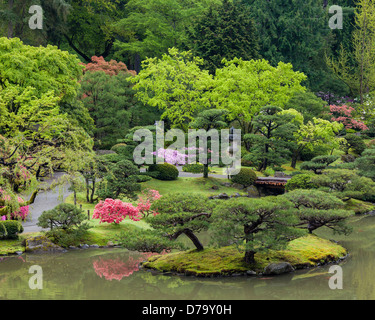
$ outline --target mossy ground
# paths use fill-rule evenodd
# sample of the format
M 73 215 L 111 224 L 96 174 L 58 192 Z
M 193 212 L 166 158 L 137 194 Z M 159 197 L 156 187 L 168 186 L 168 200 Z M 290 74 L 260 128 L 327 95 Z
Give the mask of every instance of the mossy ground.
M 14 254 L 17 252 L 23 252 L 25 251 L 25 247 L 23 244 L 24 242 L 27 238 L 36 236 L 42 234 L 38 232 L 39 233 L 26 233 L 19 235 L 18 239 L 6 240 L 0 240 L 0 255 L 5 255 Z
M 310 235 L 291 241 L 285 250 L 279 251 L 269 251 L 266 253 L 257 253 L 255 256 L 255 264 L 251 265 L 245 264 L 243 260 L 244 254 L 235 247 L 231 246 L 219 248 L 207 248 L 200 252 L 193 250 L 172 253 L 164 255 L 159 255 L 151 257 L 148 261 L 143 264 L 144 267 L 163 272 L 173 272 L 199 276 L 208 276 L 229 275 L 235 273 L 242 273 L 251 270 L 258 273 L 263 271 L 264 267 L 271 263 L 284 262 L 289 262 L 297 269 L 307 267 L 313 267 L 319 264 L 335 261 L 345 256 L 347 253 L 345 249 L 339 245 L 328 240 L 317 237 L 313 235 Z
M 367 202 L 359 200 L 353 199 L 351 199 L 345 202 L 345 209 L 347 210 L 351 210 L 355 212 L 355 214 L 364 214 L 369 212 L 375 210 L 375 205 L 372 203 Z

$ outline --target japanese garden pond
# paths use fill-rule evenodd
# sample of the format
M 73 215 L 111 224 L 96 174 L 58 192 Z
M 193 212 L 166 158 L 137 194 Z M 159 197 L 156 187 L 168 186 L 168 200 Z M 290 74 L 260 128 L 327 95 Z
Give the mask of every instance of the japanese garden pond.
M 329 286 L 329 279 L 333 276 L 329 272 L 329 265 L 307 270 L 298 270 L 293 273 L 276 276 L 201 278 L 155 273 L 138 267 L 150 254 L 129 251 L 121 248 L 72 250 L 62 254 L 44 255 L 25 254 L 18 256 L 0 256 L 0 299 L 13 299 L 42 300 L 46 299 L 101 300 L 247 300 L 301 299 L 306 300 L 320 299 L 333 300 L 375 299 L 375 216 L 353 216 L 351 223 L 354 232 L 348 236 L 333 235 L 330 231 L 316 233 L 320 236 L 337 241 L 349 251 L 349 257 L 340 263 L 343 273 L 343 289 L 332 290 Z M 31 266 L 41 266 L 43 283 L 42 289 L 31 289 L 28 282 L 35 273 L 29 273 Z

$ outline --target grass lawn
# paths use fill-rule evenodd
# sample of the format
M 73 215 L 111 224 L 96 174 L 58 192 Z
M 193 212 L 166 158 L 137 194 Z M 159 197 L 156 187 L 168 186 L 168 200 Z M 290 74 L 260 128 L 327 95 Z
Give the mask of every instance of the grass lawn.
M 257 253 L 255 256 L 256 263 L 253 265 L 246 265 L 243 260 L 245 253 L 238 251 L 236 247 L 232 246 L 217 248 L 207 248 L 200 252 L 193 250 L 172 253 L 164 255 L 159 255 L 151 257 L 148 261 L 143 264 L 144 268 L 149 268 L 165 272 L 174 272 L 200 276 L 226 275 L 234 273 L 246 272 L 248 270 L 252 270 L 258 273 L 263 271 L 266 266 L 271 263 L 284 262 L 290 262 L 296 269 L 306 267 L 313 267 L 320 263 L 332 262 L 344 257 L 347 253 L 345 249 L 339 245 L 328 240 L 317 237 L 313 235 L 309 235 L 297 239 L 290 242 L 286 249 L 281 251 L 270 251 L 267 253 Z
M 240 190 L 230 187 L 226 187 L 220 184 L 226 182 L 230 182 L 230 180 L 222 178 L 215 178 L 211 177 L 207 178 L 194 178 L 180 177 L 176 180 L 172 181 L 163 181 L 155 179 L 142 183 L 142 189 L 148 189 L 146 188 L 157 190 L 162 195 L 170 193 L 200 193 L 209 196 L 213 195 L 217 195 L 221 193 L 226 193 L 230 195 L 234 194 Z M 219 189 L 215 190 L 211 188 L 214 186 Z

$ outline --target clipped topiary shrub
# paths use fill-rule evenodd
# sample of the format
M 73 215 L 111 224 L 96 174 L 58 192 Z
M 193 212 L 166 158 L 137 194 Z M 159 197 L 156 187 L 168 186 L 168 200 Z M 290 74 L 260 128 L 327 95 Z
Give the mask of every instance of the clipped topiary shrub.
M 243 185 L 244 187 L 248 187 L 252 185 L 253 185 L 257 178 L 257 177 L 256 173 L 252 170 L 248 168 L 241 168 L 239 173 L 236 175 L 232 176 L 231 180 L 233 183 L 237 183 Z
M 312 174 L 300 174 L 293 176 L 287 183 L 285 187 L 286 192 L 287 191 L 291 191 L 297 189 L 314 189 L 319 187 L 311 181 L 311 180 L 314 175 Z
M 179 172 L 177 168 L 173 165 L 168 163 L 163 163 L 165 164 L 156 164 L 149 166 L 148 171 L 151 172 L 157 172 L 157 175 L 153 176 L 157 179 L 162 180 L 175 180 L 178 178 Z
M 24 230 L 21 222 L 14 220 L 6 220 L 4 221 L 0 221 L 0 239 L 18 239 L 18 234 L 23 232 Z

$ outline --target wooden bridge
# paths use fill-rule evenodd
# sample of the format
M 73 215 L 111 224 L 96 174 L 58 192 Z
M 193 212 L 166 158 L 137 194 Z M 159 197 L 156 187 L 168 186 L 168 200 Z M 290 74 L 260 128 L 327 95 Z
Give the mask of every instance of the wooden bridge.
M 265 186 L 281 188 L 279 187 L 285 187 L 286 183 L 292 178 L 288 176 L 284 176 L 286 177 L 258 177 L 256 181 L 255 182 L 256 185 L 261 185 Z

